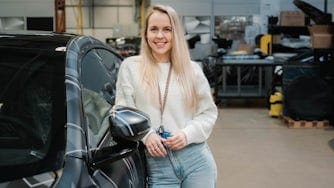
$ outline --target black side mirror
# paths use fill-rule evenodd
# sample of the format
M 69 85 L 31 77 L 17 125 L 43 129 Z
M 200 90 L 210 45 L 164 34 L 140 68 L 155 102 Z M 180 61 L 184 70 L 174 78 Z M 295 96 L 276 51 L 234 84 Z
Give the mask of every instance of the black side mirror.
M 91 163 L 91 166 L 96 169 L 104 167 L 110 164 L 111 163 L 130 156 L 137 151 L 139 146 L 139 142 L 134 142 L 125 140 L 121 140 L 123 141 L 117 143 L 117 144 L 110 147 L 105 147 L 101 148 L 91 151 L 95 154 Z
M 150 127 L 150 119 L 148 115 L 136 109 L 128 107 L 122 106 L 115 106 L 112 110 L 109 118 L 110 124 L 110 131 L 112 136 L 118 138 L 116 137 L 121 138 L 132 141 L 138 141 L 142 139 L 149 131 Z

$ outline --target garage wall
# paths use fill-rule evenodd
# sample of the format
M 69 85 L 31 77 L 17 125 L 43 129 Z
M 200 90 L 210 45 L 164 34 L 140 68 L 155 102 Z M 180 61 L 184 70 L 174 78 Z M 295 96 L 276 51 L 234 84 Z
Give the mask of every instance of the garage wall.
M 233 15 L 248 14 L 252 15 L 253 14 L 260 14 L 261 6 L 261 2 L 264 0 L 206 0 L 208 1 L 200 0 L 151 0 L 152 4 L 156 4 L 159 3 L 164 4 L 168 4 L 174 7 L 178 11 L 180 15 L 207 15 L 211 10 L 211 2 L 215 3 L 214 4 L 214 14 Z M 300 10 L 293 4 L 293 0 L 269 0 L 269 2 L 278 2 L 279 8 L 281 10 Z M 324 7 L 324 0 L 303 0 L 306 2 L 316 7 L 322 11 Z M 328 0 L 328 12 L 333 12 L 334 6 L 334 1 Z
M 43 17 L 50 17 L 54 16 L 54 0 L 0 0 L 0 16 L 16 16 Z
M 261 33 L 267 33 L 267 21 L 268 16 L 279 16 L 280 10 L 301 10 L 293 4 L 293 0 L 207 0 L 209 1 L 200 0 L 151 0 L 151 4 L 166 4 L 170 5 L 176 9 L 180 16 L 211 16 L 211 22 L 215 21 L 214 20 L 213 16 L 253 16 L 253 22 L 260 26 Z M 308 3 L 317 8 L 324 11 L 324 0 L 304 0 L 304 2 Z M 328 0 L 327 12 L 334 14 L 334 0 Z M 213 36 L 213 28 L 211 28 L 211 36 Z
M 139 27 L 138 22 L 136 19 L 136 12 L 138 12 L 135 7 L 136 0 L 82 0 L 82 15 L 81 20 L 83 29 L 79 31 L 78 28 L 80 24 L 78 26 L 79 13 L 78 4 L 79 0 L 66 0 L 66 32 L 89 35 L 93 36 L 103 41 L 110 37 L 129 36 L 137 36 L 139 33 Z M 55 13 L 54 8 L 55 0 L 0 0 L 0 29 L 6 27 L 10 24 L 10 28 L 19 29 L 27 29 L 26 24 L 26 17 L 50 17 L 54 18 Z
M 135 36 L 139 34 L 139 23 L 136 19 L 138 12 L 135 5 L 138 0 L 83 0 L 84 5 L 82 9 L 83 17 L 83 34 L 94 36 L 103 41 L 107 38 L 111 37 L 126 36 Z M 200 16 L 221 15 L 257 15 L 264 11 L 269 11 L 262 6 L 265 1 L 275 5 L 273 11 L 282 10 L 299 10 L 293 3 L 293 0 L 151 0 L 152 4 L 160 3 L 164 4 L 168 4 L 172 6 L 178 11 L 181 16 L 192 15 Z M 12 17 L 41 17 L 54 17 L 54 0 L 0 0 L 0 27 L 1 25 L 1 18 Z M 67 32 L 77 33 L 77 17 L 78 11 L 75 6 L 79 0 L 66 0 L 67 7 L 66 10 L 66 22 Z M 324 7 L 324 0 L 303 0 L 322 10 Z M 334 15 L 334 0 L 328 0 L 328 11 Z M 93 9 L 91 5 L 93 1 L 95 5 Z M 214 6 L 211 5 L 212 1 Z
M 78 26 L 79 13 L 79 9 L 77 8 L 78 0 L 66 0 L 66 24 L 67 32 L 78 33 L 82 33 L 86 35 L 91 35 L 96 37 L 103 41 L 107 38 L 118 37 L 126 36 L 124 37 L 139 36 L 139 26 L 137 18 L 137 14 L 138 11 L 135 5 L 135 0 L 84 0 L 82 4 L 82 24 L 83 28 L 82 31 L 78 30 L 79 24 Z
M 183 1 L 177 0 L 151 0 L 151 4 L 166 4 L 170 5 L 176 9 L 180 15 L 200 15 L 198 16 L 206 15 L 210 15 L 212 8 L 211 3 L 214 2 L 214 11 L 216 14 L 231 15 L 240 15 L 240 13 L 253 14 L 259 12 L 259 0 L 209 0 L 205 1 L 201 0 L 181 0 Z
M 54 0 L 32 0 L 28 1 L 24 0 L 0 0 L 0 29 L 27 29 L 27 18 L 32 17 L 47 17 L 52 18 L 46 22 L 48 26 L 48 28 L 54 28 L 53 25 L 52 20 L 54 16 Z

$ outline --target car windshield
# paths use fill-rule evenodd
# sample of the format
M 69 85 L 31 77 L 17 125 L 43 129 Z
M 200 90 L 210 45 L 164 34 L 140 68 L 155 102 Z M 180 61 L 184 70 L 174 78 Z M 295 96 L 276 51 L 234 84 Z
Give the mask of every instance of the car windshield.
M 64 151 L 65 143 L 65 134 L 66 110 L 64 78 L 65 65 L 64 52 L 52 52 L 40 50 L 24 50 L 0 47 L 0 170 L 14 166 L 19 169 L 21 166 L 23 170 L 27 165 L 31 171 L 48 170 L 57 168 L 56 165 L 59 165 L 59 159 Z

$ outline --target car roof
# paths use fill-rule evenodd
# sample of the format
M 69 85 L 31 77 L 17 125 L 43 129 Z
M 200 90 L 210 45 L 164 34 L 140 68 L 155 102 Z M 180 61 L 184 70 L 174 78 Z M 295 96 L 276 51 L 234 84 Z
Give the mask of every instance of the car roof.
M 59 33 L 40 31 L 0 31 L 0 47 L 7 47 L 33 49 L 46 50 L 50 50 L 54 51 L 56 49 L 62 48 L 66 47 L 69 41 L 77 35 L 72 34 L 60 33 Z

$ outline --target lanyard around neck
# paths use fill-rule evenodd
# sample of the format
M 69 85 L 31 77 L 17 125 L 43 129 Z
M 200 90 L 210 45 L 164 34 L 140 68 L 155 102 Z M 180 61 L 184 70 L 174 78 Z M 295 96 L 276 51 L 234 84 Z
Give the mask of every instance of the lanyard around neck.
M 160 112 L 160 125 L 162 125 L 164 109 L 165 109 L 165 105 L 167 100 L 168 91 L 170 80 L 172 69 L 172 64 L 170 64 L 170 65 L 167 78 L 165 88 L 163 99 L 162 98 L 161 89 L 160 91 L 160 86 L 158 83 L 158 87 L 159 91 L 158 94 L 159 98 Z

